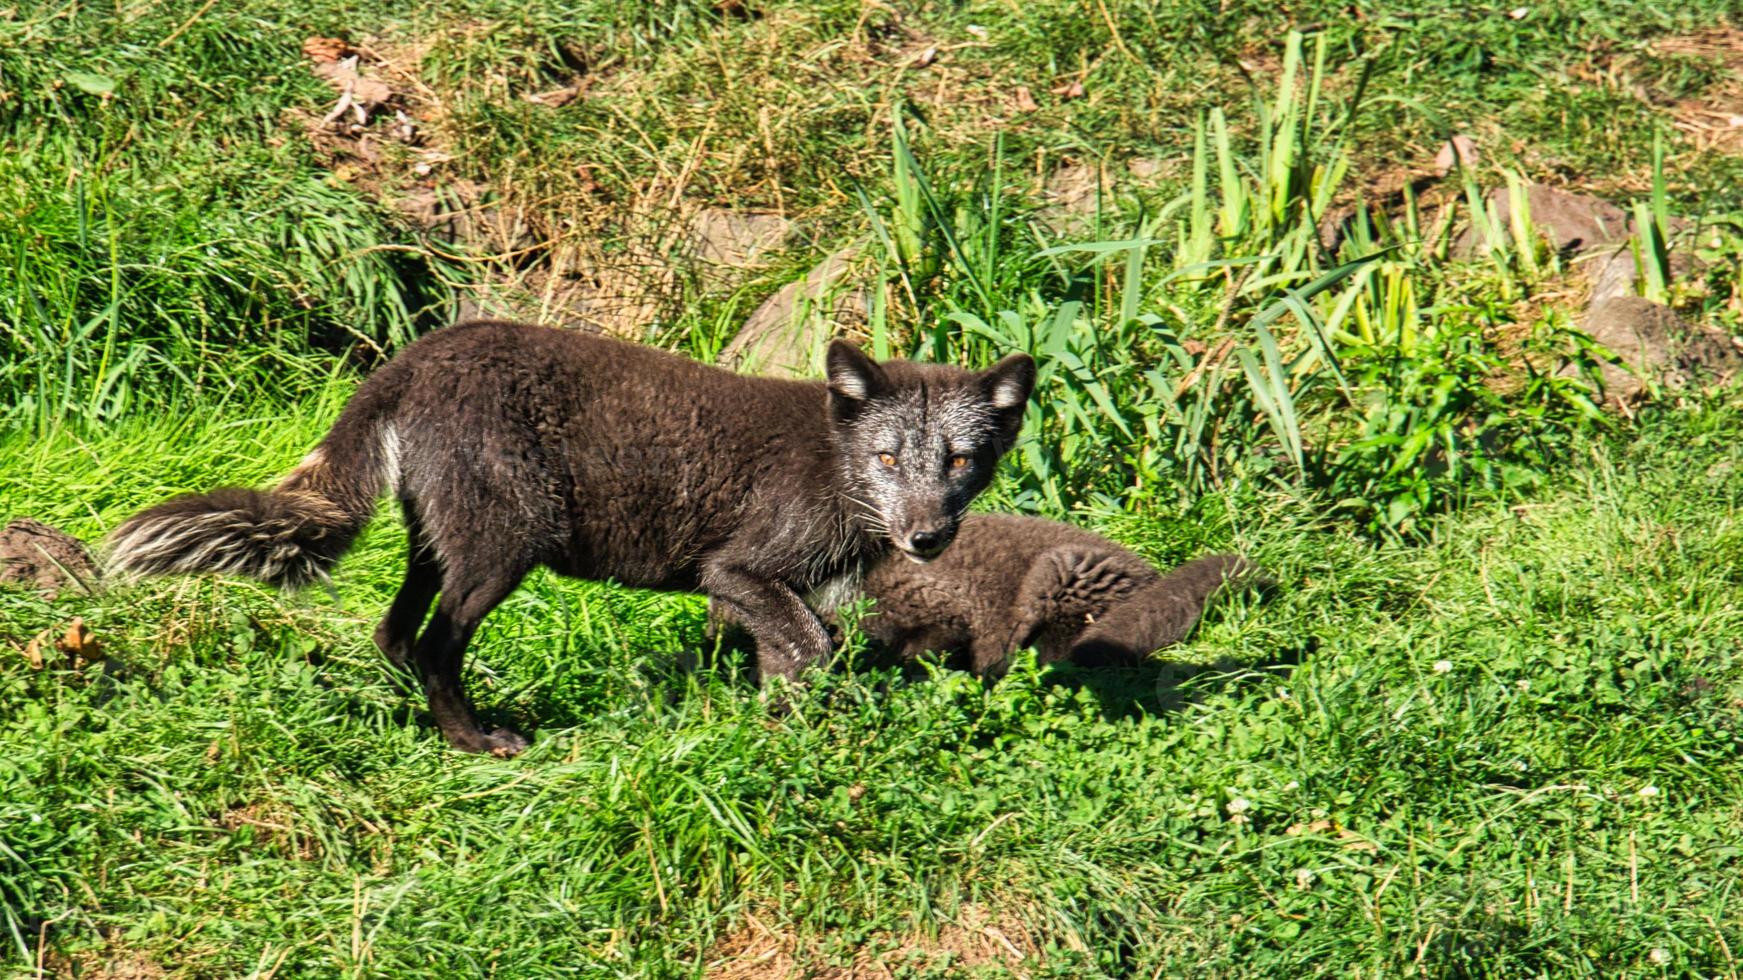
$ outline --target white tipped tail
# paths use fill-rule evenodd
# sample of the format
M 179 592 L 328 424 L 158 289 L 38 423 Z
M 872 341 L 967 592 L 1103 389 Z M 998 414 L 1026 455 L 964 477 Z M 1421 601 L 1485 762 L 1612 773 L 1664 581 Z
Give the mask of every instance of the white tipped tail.
M 294 589 L 326 578 L 326 571 L 341 557 L 373 511 L 377 496 L 398 478 L 399 442 L 390 425 L 348 422 L 344 415 L 326 440 L 272 490 L 229 488 L 178 497 L 134 515 L 112 533 L 106 550 L 109 567 L 125 575 L 160 575 L 210 572 L 250 577 L 281 588 Z

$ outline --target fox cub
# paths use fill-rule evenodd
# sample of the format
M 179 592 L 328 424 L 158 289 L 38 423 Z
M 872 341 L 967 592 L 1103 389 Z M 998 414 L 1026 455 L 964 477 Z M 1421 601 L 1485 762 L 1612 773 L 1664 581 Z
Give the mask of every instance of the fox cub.
M 966 516 L 953 548 L 925 565 L 889 559 L 872 568 L 862 583 L 864 594 L 876 601 L 859 626 L 874 643 L 911 658 L 926 650 L 969 655 L 970 669 L 979 675 L 1002 676 L 1014 651 L 1034 647 L 1041 663 L 1068 661 L 1085 666 L 1130 664 L 1187 636 L 1209 599 L 1227 585 L 1261 585 L 1267 581 L 1255 565 L 1236 555 L 1220 554 L 1197 558 L 1164 575 L 1128 549 L 1098 535 L 1067 524 L 1020 516 L 976 513 Z

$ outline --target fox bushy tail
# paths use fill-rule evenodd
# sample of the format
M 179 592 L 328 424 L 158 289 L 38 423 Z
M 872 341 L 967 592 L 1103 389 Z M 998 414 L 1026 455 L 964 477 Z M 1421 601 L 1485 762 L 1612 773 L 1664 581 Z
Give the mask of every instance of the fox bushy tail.
M 325 578 L 327 570 L 341 557 L 373 513 L 378 496 L 398 478 L 398 440 L 380 397 L 366 385 L 353 399 L 322 443 L 271 490 L 228 488 L 177 497 L 132 516 L 111 534 L 107 550 L 109 568 L 124 574 L 155 575 L 213 572 L 251 577 L 280 588 L 294 589 Z
M 1239 555 L 1216 554 L 1189 561 L 1129 596 L 1086 629 L 1074 645 L 1072 659 L 1079 663 L 1134 662 L 1152 652 L 1177 643 L 1191 631 L 1210 599 L 1227 587 L 1263 586 L 1270 581 L 1259 567 Z

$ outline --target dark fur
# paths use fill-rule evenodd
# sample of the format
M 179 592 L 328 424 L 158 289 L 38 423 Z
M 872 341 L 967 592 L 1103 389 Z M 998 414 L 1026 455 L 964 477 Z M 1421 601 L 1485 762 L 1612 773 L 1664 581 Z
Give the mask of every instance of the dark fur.
M 1014 354 L 987 372 L 897 361 L 875 364 L 844 342 L 830 347 L 828 384 L 741 376 L 650 348 L 572 332 L 497 322 L 475 322 L 441 330 L 410 346 L 362 385 L 319 448 L 272 491 L 228 490 L 178 498 L 132 517 L 112 537 L 112 563 L 140 573 L 237 572 L 291 587 L 321 576 L 346 549 L 386 489 L 400 500 L 411 540 L 406 580 L 376 632 L 376 643 L 397 663 L 414 662 L 424 680 L 433 715 L 450 743 L 467 750 L 513 754 L 526 743 L 512 731 L 483 732 L 460 685 L 462 653 L 479 622 L 538 564 L 572 576 L 650 588 L 704 591 L 733 610 L 757 638 L 762 675 L 791 678 L 829 652 L 828 632 L 799 595 L 858 572 L 891 545 L 923 555 L 949 543 L 964 510 L 1016 437 L 1035 372 L 1029 357 Z M 433 618 L 418 631 L 439 591 Z M 965 460 L 945 472 L 952 454 Z
M 911 658 L 927 650 L 968 655 L 975 674 L 999 676 L 1007 669 L 1011 653 L 1034 646 L 1040 663 L 1068 661 L 1084 666 L 1128 665 L 1183 639 L 1197 621 L 1207 601 L 1227 583 L 1256 583 L 1263 579 L 1255 565 L 1236 555 L 1214 555 L 1195 559 L 1164 575 L 1136 554 L 1109 540 L 1068 524 L 1012 515 L 972 514 L 965 518 L 954 545 L 940 557 L 924 565 L 893 555 L 870 570 L 863 581 L 864 594 L 876 602 L 859 626 L 875 643 Z

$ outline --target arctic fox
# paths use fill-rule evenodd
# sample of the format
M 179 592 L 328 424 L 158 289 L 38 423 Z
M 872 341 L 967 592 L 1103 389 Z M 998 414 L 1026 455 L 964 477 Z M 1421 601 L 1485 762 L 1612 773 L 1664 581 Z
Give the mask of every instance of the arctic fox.
M 874 643 L 910 658 L 927 651 L 969 654 L 974 674 L 1002 676 L 1014 651 L 1033 646 L 1041 664 L 1067 660 L 1085 666 L 1131 664 L 1186 637 L 1211 596 L 1227 584 L 1261 584 L 1266 580 L 1257 567 L 1240 556 L 1224 554 L 1197 558 L 1164 575 L 1133 552 L 1103 537 L 1068 524 L 1020 516 L 976 513 L 964 517 L 955 545 L 936 560 L 924 565 L 888 559 L 869 569 L 862 583 L 863 594 L 876 601 L 859 626 Z
M 703 591 L 731 610 L 756 638 L 762 677 L 794 677 L 830 652 L 828 632 L 801 595 L 854 578 L 891 547 L 917 561 L 935 558 L 953 541 L 962 515 L 1018 434 L 1036 371 L 1028 355 L 1012 354 L 984 372 L 895 360 L 878 364 L 844 341 L 829 346 L 826 383 L 741 376 L 651 348 L 576 332 L 483 320 L 442 329 L 409 346 L 362 385 L 320 445 L 272 490 L 224 489 L 176 498 L 131 517 L 112 534 L 109 561 L 121 571 L 153 574 L 224 571 L 291 588 L 324 577 L 366 523 L 384 490 L 400 501 L 410 540 L 405 580 L 374 636 L 389 659 L 418 668 L 435 722 L 451 744 L 463 750 L 513 756 L 528 744 L 517 732 L 481 728 L 461 683 L 462 654 L 481 620 L 538 564 L 566 575 L 658 589 Z

